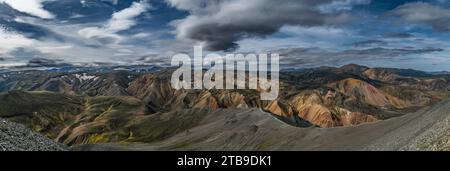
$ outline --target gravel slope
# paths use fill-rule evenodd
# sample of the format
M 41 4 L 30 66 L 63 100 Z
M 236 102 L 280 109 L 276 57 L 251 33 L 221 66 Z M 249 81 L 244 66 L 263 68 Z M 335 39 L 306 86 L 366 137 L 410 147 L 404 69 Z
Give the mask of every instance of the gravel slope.
M 132 144 L 128 145 L 102 144 L 78 146 L 73 148 L 75 150 L 311 150 L 322 151 L 326 150 L 339 151 L 344 151 L 348 150 L 357 151 L 363 150 L 376 151 L 427 150 L 425 151 L 438 150 L 450 150 L 450 101 L 445 101 L 434 106 L 405 116 L 375 123 L 353 127 L 322 129 L 320 128 L 300 128 L 291 126 L 280 121 L 268 114 L 257 109 L 236 109 L 220 110 L 210 114 L 196 127 L 157 143 L 147 144 Z
M 0 118 L 0 151 L 64 151 L 68 148 L 64 146 L 44 137 L 44 136 L 38 134 L 31 131 L 22 125 L 10 122 L 6 120 Z

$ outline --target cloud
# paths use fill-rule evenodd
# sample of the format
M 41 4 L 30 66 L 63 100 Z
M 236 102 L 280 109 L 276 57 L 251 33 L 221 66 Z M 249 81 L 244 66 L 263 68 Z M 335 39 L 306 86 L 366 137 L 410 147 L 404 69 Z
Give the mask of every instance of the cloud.
M 301 36 L 303 35 L 317 37 L 333 37 L 343 35 L 348 35 L 347 30 L 339 29 L 341 28 L 329 27 L 322 27 L 318 26 L 310 27 L 287 26 L 283 26 L 285 27 L 280 28 L 279 32 L 290 35 L 295 36 Z
M 60 59 L 71 64 L 88 63 L 150 64 L 170 62 L 170 57 L 179 52 L 192 53 L 192 44 L 204 45 L 209 50 L 232 50 L 238 48 L 237 52 L 260 52 L 276 50 L 283 53 L 285 66 L 298 67 L 355 63 L 375 60 L 380 63 L 389 65 L 401 59 L 414 59 L 406 62 L 425 66 L 425 56 L 429 62 L 449 67 L 448 60 L 439 60 L 435 58 L 447 58 L 450 53 L 447 49 L 450 45 L 448 35 L 434 30 L 445 31 L 450 20 L 448 13 L 450 4 L 440 4 L 435 0 L 425 3 L 387 2 L 380 5 L 378 1 L 362 0 L 188 0 L 141 1 L 137 0 L 85 0 L 84 7 L 80 0 L 25 0 L 28 3 L 51 14 L 47 16 L 16 9 L 10 3 L 21 3 L 17 0 L 0 0 L 0 24 L 6 28 L 0 29 L 0 57 L 5 58 L 1 63 L 20 62 L 25 66 L 32 58 Z M 412 25 L 428 25 L 436 30 L 420 29 L 395 23 L 403 21 Z M 378 16 L 387 12 L 391 17 L 387 18 Z M 370 2 L 373 6 L 360 7 Z M 151 11 L 151 19 L 145 18 Z M 33 65 L 37 63 L 46 61 L 32 61 Z M 48 65 L 53 65 L 51 61 L 47 61 Z M 393 17 L 402 20 L 392 20 Z
M 384 34 L 383 37 L 386 38 L 395 38 L 399 39 L 406 38 L 412 38 L 416 37 L 412 34 L 408 33 L 386 33 L 388 34 Z
M 35 40 L 27 38 L 25 36 L 9 31 L 5 28 L 1 26 L 0 27 L 0 54 L 3 54 L 8 53 L 12 51 L 17 48 L 24 47 L 30 47 L 35 41 Z
M 339 1 L 334 1 L 328 4 L 323 5 L 318 8 L 324 12 L 333 13 L 341 11 L 347 11 L 352 10 L 352 9 L 354 5 L 363 4 L 370 4 L 371 2 L 371 0 L 337 0 Z
M 63 61 L 49 59 L 45 58 L 35 58 L 30 60 L 29 60 L 26 66 L 29 67 L 55 67 L 72 66 L 69 64 L 61 62 Z
M 122 10 L 113 14 L 111 19 L 107 23 L 107 24 L 101 27 L 89 27 L 79 30 L 78 34 L 83 37 L 87 39 L 93 39 L 97 40 L 101 44 L 115 44 L 123 38 L 119 35 L 115 33 L 129 29 L 137 24 L 137 21 L 134 19 L 146 11 L 151 7 L 149 3 L 145 1 L 135 2 L 128 8 Z
M 135 22 L 134 18 L 137 17 L 151 7 L 146 1 L 142 1 L 138 3 L 134 2 L 129 8 L 127 8 L 118 12 L 114 13 L 112 17 L 109 21 L 106 27 L 107 30 L 114 32 L 125 30 L 129 29 L 130 28 L 135 25 L 136 25 L 136 20 Z
M 49 0 L 0 0 L 0 3 L 5 3 L 7 4 L 18 11 L 29 14 L 30 15 L 38 17 L 45 19 L 51 19 L 55 17 L 52 13 L 43 9 L 43 2 L 47 1 L 51 1 Z
M 357 4 L 366 4 L 370 2 L 365 0 L 286 0 L 280 3 L 280 1 L 268 0 L 195 0 L 190 1 L 180 0 L 165 0 L 172 6 L 180 10 L 188 11 L 190 15 L 173 23 L 176 28 L 177 39 L 185 39 L 194 40 L 203 44 L 206 49 L 215 51 L 222 50 L 233 50 L 238 48 L 237 41 L 248 38 L 257 37 L 264 37 L 275 33 L 284 26 L 301 26 L 306 27 L 339 25 L 349 20 L 351 17 L 346 11 L 350 10 L 350 6 Z
M 15 17 L 14 20 L 4 20 L 2 21 L 0 17 L 0 25 L 2 25 L 12 32 L 17 33 L 15 34 L 20 34 L 28 38 L 33 39 L 41 40 L 42 39 L 51 39 L 63 42 L 64 40 L 63 35 L 60 35 L 54 32 L 50 29 L 45 27 L 49 23 L 40 25 L 36 24 L 41 22 L 41 20 L 36 18 L 19 16 L 21 17 Z
M 376 48 L 354 49 L 339 51 L 332 51 L 326 50 L 319 48 L 285 48 L 277 50 L 273 51 L 274 52 L 279 53 L 281 57 L 282 65 L 286 67 L 308 67 L 331 66 L 338 66 L 347 64 L 352 63 L 366 63 L 369 61 L 394 61 L 396 57 L 404 57 L 410 55 L 425 54 L 435 52 L 440 52 L 444 49 L 432 48 L 419 48 L 415 49 L 399 48 Z
M 276 34 L 262 38 L 256 37 L 243 39 L 236 42 L 239 46 L 239 52 L 259 52 L 269 50 L 285 48 L 290 47 L 320 47 L 323 49 L 341 49 L 342 45 L 346 45 L 350 44 L 354 42 L 354 40 L 348 38 L 354 37 L 357 33 L 352 30 L 342 28 L 330 27 L 324 27 L 318 26 L 310 27 L 288 26 L 283 26 Z
M 356 47 L 365 47 L 382 46 L 386 46 L 388 43 L 384 41 L 380 40 L 364 40 L 366 41 L 361 41 L 353 43 L 353 46 Z
M 422 2 L 417 2 L 413 3 L 410 3 L 400 6 L 393 10 L 387 13 L 386 15 L 399 17 L 405 21 L 409 23 L 416 24 L 425 24 L 429 25 L 434 29 L 438 31 L 445 32 L 450 31 L 450 10 L 443 8 L 439 6 L 432 5 L 428 3 Z
M 112 4 L 117 5 L 119 1 L 120 0 L 101 0 L 104 1 L 111 2 Z M 83 0 L 81 1 L 85 1 L 87 0 Z

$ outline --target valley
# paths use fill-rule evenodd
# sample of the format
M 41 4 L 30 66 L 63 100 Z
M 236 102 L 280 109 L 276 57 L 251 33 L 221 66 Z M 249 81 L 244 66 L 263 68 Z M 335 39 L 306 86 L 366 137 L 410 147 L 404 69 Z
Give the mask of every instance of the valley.
M 273 101 L 260 101 L 258 90 L 174 90 L 170 84 L 171 68 L 144 72 L 125 71 L 85 72 L 16 71 L 1 73 L 0 82 L 0 117 L 23 125 L 59 143 L 65 144 L 75 150 L 448 150 L 448 111 L 447 106 L 450 87 L 450 75 L 428 73 L 414 70 L 383 68 L 372 68 L 356 65 L 347 65 L 339 68 L 327 67 L 290 71 L 283 71 L 280 75 L 280 97 Z

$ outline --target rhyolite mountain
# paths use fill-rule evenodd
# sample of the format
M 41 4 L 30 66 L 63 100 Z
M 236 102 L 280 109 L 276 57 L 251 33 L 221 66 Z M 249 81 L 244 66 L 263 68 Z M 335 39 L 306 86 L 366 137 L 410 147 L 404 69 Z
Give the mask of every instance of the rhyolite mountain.
M 404 116 L 370 124 L 366 124 L 350 127 L 341 127 L 322 129 L 313 127 L 301 128 L 285 124 L 269 113 L 256 109 L 222 109 L 209 113 L 197 122 L 196 126 L 160 141 L 149 143 L 107 143 L 85 144 L 73 146 L 73 150 L 93 151 L 114 150 L 135 150 L 139 151 L 158 150 L 270 150 L 288 151 L 293 150 L 324 151 L 441 151 L 450 151 L 449 120 L 450 101 L 446 100 L 427 109 L 417 111 Z
M 130 82 L 138 76 L 135 74 L 123 71 L 117 71 L 106 73 L 64 73 L 60 73 L 40 71 L 21 71 L 17 72 L 0 74 L 0 91 L 20 90 L 25 91 L 46 91 L 57 92 L 67 94 L 76 94 L 92 96 L 119 96 L 128 94 L 126 90 Z
M 122 71 L 100 72 L 63 72 L 33 71 L 5 72 L 0 77 L 0 116 L 25 125 L 35 131 L 39 132 L 56 141 L 72 146 L 82 147 L 86 144 L 153 144 L 166 141 L 170 141 L 173 146 L 160 148 L 174 149 L 186 147 L 197 149 L 190 146 L 203 141 L 198 140 L 176 142 L 178 136 L 196 134 L 198 128 L 213 128 L 211 132 L 201 130 L 200 137 L 207 138 L 216 130 L 223 130 L 228 125 L 234 128 L 246 127 L 242 132 L 258 132 L 260 121 L 251 122 L 235 116 L 246 115 L 252 111 L 259 111 L 258 115 L 264 115 L 263 120 L 273 120 L 285 127 L 300 127 L 296 129 L 309 129 L 345 127 L 345 130 L 361 125 L 385 123 L 387 119 L 403 117 L 427 107 L 437 105 L 449 96 L 450 76 L 443 74 L 433 74 L 407 69 L 371 68 L 355 65 L 347 65 L 339 68 L 327 67 L 282 72 L 280 80 L 280 97 L 273 101 L 260 101 L 258 90 L 176 90 L 171 87 L 170 80 L 173 69 L 147 72 Z M 253 146 L 234 148 L 224 146 L 218 149 L 285 149 L 271 142 L 257 147 Z M 229 135 L 225 132 L 229 136 L 240 136 L 239 131 Z M 223 117 L 227 120 L 221 120 L 213 121 L 217 117 Z

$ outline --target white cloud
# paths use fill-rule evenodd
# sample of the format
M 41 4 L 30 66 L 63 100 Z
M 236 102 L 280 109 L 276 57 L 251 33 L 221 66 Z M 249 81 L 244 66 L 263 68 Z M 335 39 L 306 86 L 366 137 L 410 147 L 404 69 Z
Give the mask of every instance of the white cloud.
M 347 36 L 349 35 L 348 31 L 341 28 L 331 27 L 322 27 L 318 26 L 312 27 L 307 27 L 289 26 L 285 26 L 280 29 L 281 34 L 282 33 L 298 36 L 299 35 L 303 35 L 319 37 L 333 37 L 346 35 Z
M 132 38 L 139 38 L 137 39 L 141 38 L 144 38 L 152 36 L 152 34 L 150 33 L 138 33 L 134 35 L 133 34 Z
M 149 39 L 152 33 L 138 33 L 128 36 L 122 35 L 118 32 L 132 28 L 138 24 L 136 17 L 143 15 L 144 12 L 151 9 L 151 4 L 147 1 L 143 0 L 134 3 L 129 7 L 113 14 L 110 19 L 98 24 L 97 26 L 93 26 L 94 23 L 63 23 L 55 20 L 45 21 L 38 17 L 16 16 L 15 21 L 21 23 L 31 24 L 44 30 L 49 30 L 63 37 L 64 41 L 43 37 L 37 39 L 29 38 L 26 33 L 16 32 L 9 30 L 10 26 L 5 24 L 5 27 L 0 26 L 0 56 L 6 59 L 1 63 L 16 63 L 25 64 L 30 58 L 37 57 L 43 57 L 51 59 L 60 60 L 71 63 L 82 63 L 103 62 L 108 61 L 113 63 L 126 61 L 126 63 L 138 59 L 143 55 L 156 53 L 155 50 L 148 48 L 149 44 L 142 46 L 133 44 L 136 40 Z M 0 4 L 6 0 L 0 0 Z
M 340 1 L 334 1 L 328 4 L 327 4 L 320 6 L 318 8 L 324 12 L 331 13 L 333 13 L 337 11 L 347 11 L 352 10 L 354 5 L 363 5 L 370 4 L 371 2 L 371 0 L 342 0 Z
M 107 24 L 102 27 L 89 27 L 82 29 L 78 32 L 79 35 L 87 39 L 96 39 L 99 43 L 104 44 L 114 44 L 122 40 L 122 38 L 120 35 L 116 34 L 117 32 L 129 29 L 137 24 L 135 18 L 145 12 L 151 6 L 145 0 L 140 2 L 135 2 L 128 8 L 122 10 L 113 14 L 111 19 L 107 23 Z
M 436 30 L 446 32 L 450 32 L 450 10 L 446 8 L 428 3 L 422 2 L 416 2 L 412 3 L 409 3 L 402 5 L 391 11 L 387 14 L 399 17 L 405 21 L 409 23 L 416 24 L 426 24 L 432 26 Z
M 48 11 L 47 12 L 44 8 L 43 10 L 43 4 L 41 4 L 45 1 L 50 1 L 48 0 L 0 0 L 0 3 L 5 3 L 12 7 L 13 8 L 21 12 L 25 13 L 38 17 L 45 19 L 50 19 L 54 18 L 54 15 Z
M 137 24 L 134 18 L 137 17 L 148 9 L 150 6 L 149 4 L 143 1 L 139 2 L 141 3 L 133 3 L 130 7 L 118 12 L 114 13 L 112 17 L 108 23 L 106 27 L 108 31 L 109 30 L 115 32 L 128 29 Z
M 51 44 L 49 45 L 35 48 L 38 50 L 43 53 L 59 53 L 63 52 L 62 53 L 66 51 L 68 49 L 70 49 L 74 46 L 68 45 L 58 45 L 60 46 L 53 44 Z
M 33 39 L 29 39 L 19 34 L 17 34 L 13 32 L 8 31 L 3 27 L 0 26 L 0 45 L 1 43 L 0 50 L 0 54 L 2 54 L 10 52 L 17 48 L 22 47 L 30 47 L 34 42 L 34 40 Z

